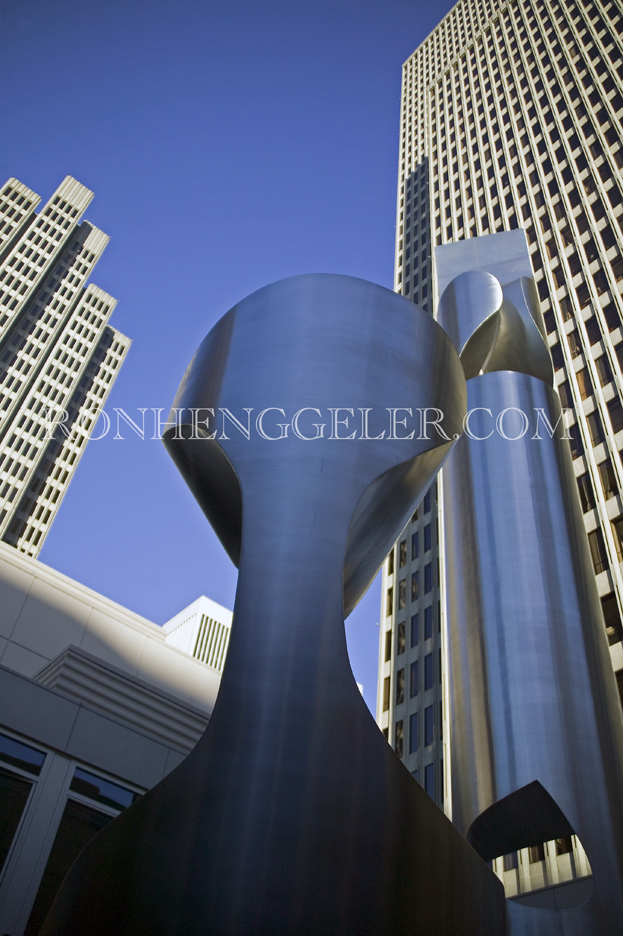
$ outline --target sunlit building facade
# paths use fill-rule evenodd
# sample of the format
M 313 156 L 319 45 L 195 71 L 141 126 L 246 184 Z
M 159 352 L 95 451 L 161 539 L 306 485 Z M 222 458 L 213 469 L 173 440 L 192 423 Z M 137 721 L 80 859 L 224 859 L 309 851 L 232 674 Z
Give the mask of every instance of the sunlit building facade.
M 97 286 L 85 284 L 110 238 L 81 218 L 94 194 L 69 175 L 38 214 L 39 196 L 12 177 L 0 191 L 0 539 L 33 557 L 38 554 L 103 405 L 130 345 L 129 340 L 107 324 L 117 302 Z
M 525 228 L 560 393 L 570 430 L 573 461 L 615 672 L 622 688 L 623 530 L 623 408 L 620 400 L 623 389 L 623 181 L 623 11 L 619 3 L 570 2 L 566 0 L 460 0 L 403 65 L 395 273 L 395 289 L 433 315 L 439 297 L 434 294 L 431 246 L 519 227 Z M 443 544 L 439 542 L 438 508 L 435 484 L 398 540 L 383 569 L 377 721 L 398 754 L 437 802 L 451 814 L 451 791 L 448 784 L 443 581 Z M 544 843 L 543 854 L 511 856 L 498 870 L 511 894 L 586 873 L 586 859 L 576 838 L 564 843 Z

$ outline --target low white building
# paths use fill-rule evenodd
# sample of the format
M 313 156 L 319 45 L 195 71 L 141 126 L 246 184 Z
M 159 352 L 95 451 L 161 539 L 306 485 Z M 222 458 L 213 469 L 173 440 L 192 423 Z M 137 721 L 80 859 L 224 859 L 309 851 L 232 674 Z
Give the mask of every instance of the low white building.
M 12 936 L 36 936 L 55 893 L 71 862 L 96 831 L 179 764 L 197 741 L 207 725 L 215 701 L 229 638 L 231 612 L 202 596 L 162 628 L 7 545 L 0 543 L 0 900 L 0 933 Z

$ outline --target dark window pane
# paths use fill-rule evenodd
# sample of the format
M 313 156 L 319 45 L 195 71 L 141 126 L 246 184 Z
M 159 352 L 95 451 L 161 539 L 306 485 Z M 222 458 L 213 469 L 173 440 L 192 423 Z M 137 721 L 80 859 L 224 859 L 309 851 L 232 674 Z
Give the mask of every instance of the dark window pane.
M 586 320 L 585 325 L 590 343 L 591 345 L 595 344 L 601 340 L 602 336 L 598 321 L 594 315 L 590 319 Z
M 611 593 L 601 599 L 602 606 L 607 634 L 610 646 L 623 640 L 623 627 L 615 594 Z
M 570 836 L 568 837 L 556 839 L 556 854 L 560 855 L 572 852 L 573 848 L 572 843 L 572 839 Z
M 406 626 L 405 621 L 401 621 L 398 625 L 397 638 L 397 655 L 404 653 L 406 646 Z
M 424 635 L 425 639 L 431 638 L 433 630 L 433 613 L 432 606 L 425 609 L 424 614 Z
M 587 512 L 595 507 L 595 503 L 594 494 L 589 474 L 586 473 L 577 478 L 577 481 L 583 513 Z
M 503 867 L 504 871 L 508 871 L 513 870 L 518 868 L 518 856 L 516 851 L 509 854 L 503 856 Z
M 432 589 L 432 566 L 430 563 L 425 566 L 424 573 L 424 585 L 425 583 L 424 591 L 427 595 Z
M 434 681 L 433 674 L 433 654 L 429 654 L 425 656 L 424 665 L 424 676 L 425 684 L 424 686 L 425 690 L 432 689 Z
M 392 636 L 392 630 L 387 630 L 385 636 L 385 662 L 391 661 Z
M 85 805 L 68 800 L 54 841 L 27 926 L 23 936 L 37 936 L 58 889 L 67 872 L 77 856 L 98 831 L 110 822 L 113 818 Z
M 419 692 L 419 665 L 418 661 L 411 662 L 410 671 L 410 697 L 415 697 Z
M 613 377 L 609 361 L 606 355 L 602 355 L 594 361 L 597 369 L 600 381 L 602 387 L 612 381 Z
M 581 398 L 585 399 L 593 393 L 593 387 L 588 370 L 585 368 L 579 371 L 578 371 L 576 375 Z
M 425 746 L 428 746 L 432 744 L 434 739 L 434 711 L 433 706 L 430 706 L 425 709 Z
M 582 350 L 581 342 L 577 330 L 573 330 L 567 337 L 572 358 L 579 356 L 581 354 Z
M 529 848 L 529 860 L 531 864 L 545 860 L 544 848 L 543 844 L 538 844 L 540 845 L 533 846 Z
M 607 406 L 612 426 L 613 431 L 615 434 L 623 428 L 623 408 L 619 399 L 618 396 L 608 402 Z
M 608 567 L 607 556 L 601 530 L 599 528 L 588 534 L 589 545 L 596 575 L 602 572 Z
M 564 358 L 563 353 L 561 349 L 560 343 L 557 343 L 551 347 L 550 350 L 555 369 L 561 369 L 564 365 Z
M 0 734 L 0 759 L 6 763 L 16 766 L 32 774 L 38 775 L 45 759 L 45 753 L 3 734 Z
M 570 388 L 569 383 L 565 381 L 557 387 L 561 402 L 562 407 L 568 409 L 572 407 L 572 400 Z
M 404 701 L 404 668 L 401 669 L 396 672 L 396 705 L 402 704 Z
M 419 639 L 419 614 L 417 613 L 411 616 L 411 639 L 410 644 L 412 648 L 418 645 Z
M 406 605 L 406 580 L 402 579 L 399 583 L 398 588 L 398 610 L 403 609 Z
M 613 467 L 610 459 L 609 458 L 599 464 L 598 468 L 605 498 L 608 499 L 617 493 L 617 482 Z
M 386 616 L 392 615 L 393 609 L 393 587 L 391 587 L 387 590 L 386 609 Z
M 425 767 L 425 784 L 424 784 L 426 792 L 434 799 L 435 797 L 435 775 L 434 764 L 430 764 Z
M 403 757 L 403 751 L 404 727 L 403 720 L 399 720 L 401 721 L 396 722 L 395 729 L 395 750 L 398 757 Z
M 418 559 L 419 554 L 419 541 L 418 532 L 413 532 L 411 539 L 411 556 L 412 560 Z
M 407 555 L 406 540 L 401 542 L 400 541 L 399 550 L 399 567 L 402 568 L 406 565 L 407 561 Z
M 424 552 L 429 551 L 432 547 L 432 531 L 431 525 L 429 522 L 424 528 Z
M 594 411 L 587 416 L 587 421 L 592 445 L 595 446 L 604 441 L 604 433 L 602 424 L 598 413 Z
M 584 453 L 584 449 L 581 438 L 578 424 L 575 423 L 570 426 L 568 430 L 570 438 L 570 444 L 572 457 L 575 458 L 581 457 Z
M 140 796 L 136 793 L 112 782 L 92 774 L 80 768 L 76 768 L 71 784 L 70 789 L 99 802 L 115 808 L 125 808 L 129 806 Z
M 14 775 L 0 768 L 0 871 L 1 871 L 10 848 L 27 800 L 32 784 L 25 779 Z
M 409 721 L 409 752 L 414 753 L 418 751 L 419 747 L 419 713 L 417 712 L 411 715 Z
M 431 508 L 431 493 L 430 488 L 426 493 L 423 500 L 423 510 L 424 514 L 429 513 Z
M 419 593 L 419 572 L 417 571 L 412 573 L 411 582 L 411 601 L 417 600 Z
M 389 553 L 388 558 L 388 575 L 390 575 L 394 573 L 394 552 L 393 550 Z
M 387 676 L 389 677 L 385 677 L 383 687 L 383 711 L 388 711 L 390 702 L 391 682 L 391 677 Z

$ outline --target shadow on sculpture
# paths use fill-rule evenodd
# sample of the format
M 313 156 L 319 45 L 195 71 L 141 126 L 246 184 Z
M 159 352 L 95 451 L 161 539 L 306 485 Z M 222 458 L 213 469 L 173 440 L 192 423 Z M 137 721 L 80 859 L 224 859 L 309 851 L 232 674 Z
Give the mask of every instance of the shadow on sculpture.
M 403 766 L 368 713 L 349 668 L 343 621 L 370 584 L 394 540 L 460 434 L 465 411 L 465 383 L 459 357 L 441 327 L 404 298 L 363 281 L 331 274 L 287 279 L 252 294 L 223 317 L 199 348 L 180 386 L 164 444 L 240 572 L 229 651 L 214 712 L 204 736 L 182 765 L 97 835 L 72 867 L 48 916 L 41 936 L 388 936 L 501 936 L 506 926 L 503 890 L 494 875 Z M 442 436 L 425 422 L 443 412 Z

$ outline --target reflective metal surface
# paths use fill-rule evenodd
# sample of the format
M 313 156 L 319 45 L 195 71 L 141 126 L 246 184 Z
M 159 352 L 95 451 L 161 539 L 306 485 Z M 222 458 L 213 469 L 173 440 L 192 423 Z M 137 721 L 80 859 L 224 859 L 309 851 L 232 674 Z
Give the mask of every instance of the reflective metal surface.
M 623 722 L 568 443 L 562 436 L 562 421 L 551 438 L 539 411 L 556 427 L 561 407 L 543 363 L 534 293 L 516 280 L 502 290 L 518 309 L 523 296 L 535 325 L 529 342 L 508 343 L 498 364 L 508 367 L 474 376 L 467 384 L 471 436 L 463 435 L 442 471 L 449 634 L 453 821 L 487 859 L 576 832 L 586 850 L 594 875 L 592 896 L 583 905 L 557 911 L 508 901 L 511 936 L 603 936 L 623 931 Z M 451 257 L 444 258 L 444 246 L 436 251 L 436 261 L 443 277 L 464 273 L 456 243 Z M 460 320 L 464 311 L 452 298 L 452 316 Z M 465 308 L 465 319 L 476 321 L 478 309 Z M 504 279 L 504 268 L 498 263 L 496 273 Z M 440 302 L 441 324 L 447 302 Z M 494 242 L 487 253 L 495 260 Z
M 498 880 L 402 765 L 370 716 L 350 671 L 343 624 L 344 612 L 355 605 L 453 444 L 432 430 L 421 432 L 417 407 L 444 411 L 443 428 L 449 439 L 460 432 L 465 409 L 465 383 L 459 358 L 440 326 L 405 299 L 380 287 L 347 277 L 324 275 L 291 278 L 256 292 L 225 315 L 196 352 L 174 405 L 183 412 L 178 427 L 167 430 L 166 447 L 240 570 L 230 645 L 215 710 L 205 735 L 184 763 L 98 835 L 74 865 L 44 927 L 44 934 L 155 936 L 265 936 L 424 936 L 499 936 L 505 929 L 503 892 Z M 187 413 L 206 406 L 216 417 L 193 434 Z M 236 428 L 223 411 L 233 414 L 244 428 Z

